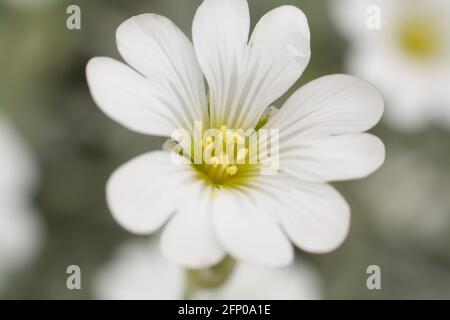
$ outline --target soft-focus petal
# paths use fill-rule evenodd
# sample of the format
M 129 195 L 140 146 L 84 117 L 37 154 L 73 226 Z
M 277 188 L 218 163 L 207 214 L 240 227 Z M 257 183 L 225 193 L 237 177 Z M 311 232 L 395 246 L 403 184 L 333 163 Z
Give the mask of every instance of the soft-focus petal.
M 26 145 L 12 123 L 0 114 L 0 163 L 1 167 L 0 176 L 0 193 L 6 197 L 6 194 L 27 192 L 35 185 L 37 174 L 37 166 L 30 147 Z
M 388 106 L 385 118 L 389 125 L 404 131 L 417 131 L 431 124 L 442 124 L 447 127 L 450 122 L 450 114 L 448 106 L 450 102 L 450 95 L 446 85 L 449 81 L 448 43 L 450 43 L 450 6 L 447 2 L 439 0 L 421 0 L 417 1 L 399 0 L 395 1 L 383 0 L 342 0 L 333 2 L 331 6 L 331 17 L 336 27 L 349 41 L 350 49 L 345 60 L 345 69 L 351 73 L 368 80 L 380 90 Z M 424 37 L 428 40 L 429 52 L 422 52 L 423 56 L 407 43 L 406 35 L 401 30 L 411 30 L 410 36 L 416 35 L 416 41 Z M 368 22 L 380 19 L 380 30 L 375 30 L 367 27 Z M 422 31 L 418 33 L 413 31 L 418 27 Z
M 141 300 L 182 299 L 184 288 L 184 270 L 179 266 L 167 260 L 161 255 L 156 240 L 150 243 L 137 241 L 123 244 L 115 253 L 112 259 L 98 270 L 92 282 L 95 296 L 98 299 L 125 300 Z
M 204 268 L 209 267 L 217 263 L 224 258 L 225 254 L 221 244 L 218 242 L 212 226 L 211 203 L 213 199 L 212 190 L 209 186 L 205 185 L 204 181 L 197 181 L 189 186 L 180 197 L 180 204 L 179 209 L 175 216 L 171 219 L 165 228 L 162 235 L 161 244 L 162 252 L 168 259 L 184 266 L 192 268 Z
M 36 211 L 27 204 L 28 199 L 22 198 L 21 196 L 9 194 L 8 199 L 0 197 L 0 277 L 3 272 L 8 272 L 20 269 L 30 263 L 37 254 L 42 244 L 43 240 L 42 224 Z M 16 196 L 13 200 L 11 196 Z
M 22 139 L 13 125 L 2 113 L 0 117 L 0 165 L 1 169 L 0 176 L 0 291 L 13 280 L 11 273 L 21 271 L 35 258 L 41 247 L 43 238 L 42 225 L 38 215 L 32 206 L 32 192 L 38 174 L 35 159 L 28 145 Z
M 121 24 L 117 30 L 116 36 L 118 49 L 126 62 L 147 78 L 151 85 L 157 87 L 160 98 L 164 103 L 163 107 L 182 117 L 183 121 L 180 125 L 186 129 L 191 129 L 195 121 L 204 121 L 207 126 L 207 106 L 203 75 L 200 68 L 191 42 L 177 26 L 165 17 L 154 14 L 142 14 L 131 18 Z
M 303 180 L 321 182 L 353 179 L 365 177 L 373 172 L 383 164 L 385 157 L 385 152 L 384 145 L 379 138 L 369 134 L 361 133 L 314 139 L 297 140 L 299 142 L 290 142 L 288 148 L 282 148 L 280 155 L 280 169 L 293 176 Z
M 396 11 L 400 7 L 405 4 L 410 5 L 413 3 L 408 0 L 397 0 L 393 1 L 389 0 L 340 0 L 338 1 L 331 1 L 329 6 L 331 19 L 334 24 L 334 27 L 345 36 L 349 38 L 357 38 L 364 41 L 368 41 L 382 37 L 392 29 L 388 28 L 388 21 L 391 21 L 393 17 L 392 14 L 392 10 Z M 372 29 L 367 26 L 373 20 L 372 17 L 377 18 L 378 11 L 381 15 L 381 29 Z
M 272 219 L 270 215 L 265 212 L 265 198 L 261 196 L 256 197 L 254 193 L 238 190 L 222 190 L 216 194 L 214 201 L 214 206 L 212 212 L 215 230 L 221 242 L 229 254 L 242 261 L 261 264 L 268 266 L 282 266 L 287 265 L 292 262 L 293 256 L 293 249 L 289 241 L 283 233 L 276 221 Z
M 181 187 L 192 179 L 192 171 L 190 167 L 182 165 L 175 165 L 172 161 L 170 152 L 157 151 L 159 152 L 152 152 L 139 156 L 123 165 L 113 173 L 108 182 L 107 187 L 107 198 L 110 209 L 114 217 L 120 225 L 131 232 L 141 234 L 146 234 L 151 233 L 160 228 L 162 225 L 177 208 L 179 196 L 185 190 Z
M 305 251 L 316 253 L 324 253 L 336 249 L 344 240 L 348 233 L 350 221 L 350 209 L 345 200 L 334 188 L 329 185 L 303 182 L 281 173 L 273 176 L 260 176 L 254 179 L 250 187 L 261 196 L 265 195 L 264 206 L 278 217 L 284 229 L 294 244 Z

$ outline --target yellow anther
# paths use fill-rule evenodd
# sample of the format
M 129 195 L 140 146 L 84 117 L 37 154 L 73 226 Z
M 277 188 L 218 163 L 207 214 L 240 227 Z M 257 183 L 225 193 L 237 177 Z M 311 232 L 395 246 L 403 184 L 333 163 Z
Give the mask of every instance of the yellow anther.
M 236 174 L 238 170 L 237 166 L 233 165 L 226 168 L 226 173 L 232 176 Z
M 220 160 L 216 157 L 212 157 L 210 160 L 210 164 L 215 168 L 217 167 L 220 162 Z

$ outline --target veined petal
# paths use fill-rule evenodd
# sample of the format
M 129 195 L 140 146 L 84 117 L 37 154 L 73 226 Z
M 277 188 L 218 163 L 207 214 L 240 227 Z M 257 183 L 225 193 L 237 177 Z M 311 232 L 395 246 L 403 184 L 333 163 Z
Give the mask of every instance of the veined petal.
M 159 107 L 168 109 L 179 116 L 183 120 L 179 128 L 192 129 L 194 121 L 202 121 L 208 126 L 206 93 L 203 76 L 200 68 L 191 42 L 178 27 L 165 17 L 154 14 L 142 14 L 131 18 L 121 24 L 117 30 L 116 36 L 118 49 L 124 59 L 134 68 L 148 79 L 153 86 L 157 87 L 164 105 Z
M 141 133 L 162 136 L 170 136 L 175 128 L 179 128 L 183 121 L 181 115 L 173 112 L 166 107 L 163 95 L 150 82 L 126 65 L 110 58 L 102 57 L 90 59 L 86 71 L 87 78 L 90 90 L 94 100 L 101 110 L 110 117 L 131 130 Z
M 222 190 L 216 194 L 214 201 L 214 206 L 212 212 L 213 216 L 214 226 L 221 243 L 232 256 L 240 260 L 252 263 L 256 263 L 268 266 L 285 266 L 292 262 L 294 256 L 292 245 L 283 233 L 276 220 L 273 220 L 271 216 L 265 212 L 264 203 L 260 198 L 264 201 L 264 197 L 256 197 L 254 192 L 229 189 L 231 190 Z
M 212 190 L 204 182 L 199 180 L 190 184 L 188 189 L 184 189 L 184 193 L 180 196 L 179 209 L 175 216 L 168 223 L 163 232 L 161 242 L 161 249 L 166 258 L 184 266 L 190 268 L 204 268 L 209 267 L 217 263 L 224 258 L 225 252 L 222 246 L 217 239 L 212 226 L 211 206 L 212 196 Z
M 235 122 L 237 127 L 254 127 L 261 116 L 265 108 L 285 93 L 300 77 L 310 60 L 310 33 L 307 19 L 301 10 L 293 6 L 282 6 L 271 11 L 264 15 L 256 25 L 249 42 L 249 54 L 247 74 L 245 80 L 242 103 L 229 113 L 229 122 Z
M 385 160 L 385 150 L 384 145 L 379 138 L 369 134 L 363 133 L 346 135 L 325 137 L 324 138 L 299 140 L 295 142 L 288 143 L 288 147 L 280 146 L 280 169 L 287 173 L 302 180 L 322 182 L 355 179 L 364 177 L 370 174 L 379 168 Z
M 139 156 L 123 165 L 112 174 L 107 184 L 107 198 L 109 206 L 113 216 L 120 225 L 131 232 L 139 234 L 149 234 L 159 229 L 176 210 L 178 206 L 178 200 L 184 189 L 183 185 L 193 179 L 191 167 L 182 165 L 177 166 L 171 160 L 170 152 L 156 151 Z
M 249 8 L 246 0 L 205 0 L 198 9 L 194 18 L 192 31 L 194 47 L 201 67 L 209 85 L 210 103 L 210 118 L 213 126 L 227 125 L 222 120 L 229 106 L 234 103 L 239 93 L 242 89 L 242 80 L 245 74 L 245 58 L 250 26 Z
M 383 143 L 377 138 L 368 134 L 359 133 L 369 129 L 379 121 L 383 111 L 383 100 L 375 88 L 365 81 L 346 75 L 334 75 L 320 78 L 299 89 L 286 103 L 276 115 L 267 123 L 266 128 L 276 129 L 280 131 L 280 140 L 279 153 L 281 170 L 291 175 L 307 181 L 320 182 L 354 179 L 364 177 L 376 170 L 384 162 L 385 152 Z
M 273 176 L 258 176 L 253 182 L 253 189 L 260 194 L 261 200 L 265 194 L 264 206 L 276 214 L 284 229 L 294 244 L 303 250 L 314 253 L 325 253 L 336 249 L 344 240 L 348 233 L 350 221 L 350 209 L 344 198 L 332 187 L 326 184 L 322 184 L 303 182 L 281 173 Z
M 302 11 L 292 6 L 284 6 L 273 10 L 266 14 L 258 23 L 248 43 L 249 18 L 247 0 L 205 0 L 199 9 L 194 20 L 193 31 L 194 44 L 202 69 L 207 78 L 210 90 L 211 115 L 213 124 L 245 129 L 255 127 L 265 108 L 288 90 L 302 74 L 310 58 L 309 30 L 306 18 Z
M 338 74 L 319 78 L 302 87 L 292 95 L 277 114 L 268 123 L 266 127 L 280 130 L 281 139 L 295 142 L 301 137 L 320 137 L 350 133 L 356 133 L 365 131 L 373 127 L 380 119 L 384 110 L 383 99 L 375 88 L 366 81 L 347 75 Z

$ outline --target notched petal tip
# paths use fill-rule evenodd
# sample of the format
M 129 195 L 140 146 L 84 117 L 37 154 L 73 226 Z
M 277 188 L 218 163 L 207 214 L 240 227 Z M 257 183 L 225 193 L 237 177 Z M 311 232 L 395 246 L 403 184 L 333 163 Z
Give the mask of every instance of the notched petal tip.
M 341 246 L 347 237 L 350 227 L 350 208 L 347 202 L 340 193 L 335 190 L 332 186 L 326 184 L 308 183 L 298 183 L 298 188 L 293 187 L 286 193 L 285 210 L 280 214 L 281 224 L 292 242 L 300 249 L 310 253 L 323 254 L 331 252 Z

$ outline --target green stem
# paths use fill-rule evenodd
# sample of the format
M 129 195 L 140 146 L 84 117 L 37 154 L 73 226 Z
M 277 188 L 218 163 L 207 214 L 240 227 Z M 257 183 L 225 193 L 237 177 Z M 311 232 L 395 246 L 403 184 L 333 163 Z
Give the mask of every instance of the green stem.
M 217 288 L 223 285 L 229 278 L 233 271 L 236 261 L 232 258 L 228 256 L 216 265 L 206 269 L 185 269 L 186 286 L 185 290 L 184 299 L 189 300 L 193 298 L 195 292 L 204 289 L 212 289 Z

